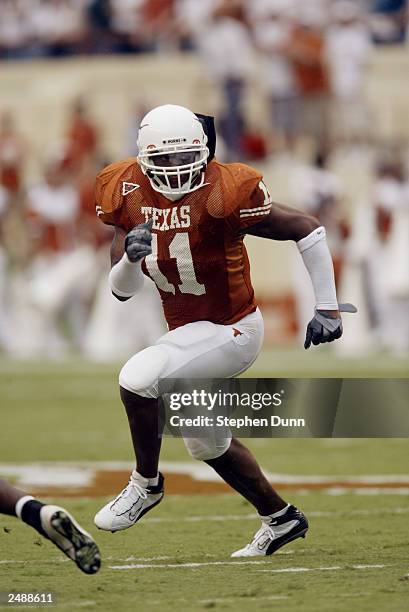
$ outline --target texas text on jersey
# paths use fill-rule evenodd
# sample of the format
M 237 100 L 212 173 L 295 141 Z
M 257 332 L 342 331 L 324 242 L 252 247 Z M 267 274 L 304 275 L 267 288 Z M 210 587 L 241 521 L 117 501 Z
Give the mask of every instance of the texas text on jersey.
M 128 232 L 136 225 L 152 220 L 152 254 L 147 256 L 142 265 L 143 272 L 154 281 L 161 295 L 166 319 L 170 329 L 198 320 L 206 320 L 221 324 L 234 323 L 257 308 L 251 283 L 249 262 L 241 231 L 264 219 L 271 209 L 271 198 L 260 174 L 252 168 L 240 163 L 222 164 L 215 160 L 211 161 L 206 169 L 204 183 L 200 189 L 187 194 L 176 201 L 172 201 L 152 189 L 150 182 L 134 157 L 108 166 L 98 175 L 96 185 L 97 214 L 103 222 L 119 227 Z

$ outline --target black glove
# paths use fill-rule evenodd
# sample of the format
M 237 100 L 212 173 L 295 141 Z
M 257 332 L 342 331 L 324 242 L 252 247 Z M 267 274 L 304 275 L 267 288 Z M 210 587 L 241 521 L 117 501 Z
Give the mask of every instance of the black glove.
M 151 246 L 152 234 L 151 232 L 153 220 L 151 218 L 148 222 L 136 226 L 126 235 L 125 242 L 125 250 L 130 261 L 134 263 L 138 261 L 152 252 Z
M 309 322 L 307 327 L 304 348 L 307 349 L 312 345 L 317 345 L 328 342 L 331 342 L 341 337 L 343 332 L 342 321 L 340 317 L 332 318 L 327 316 L 320 311 L 316 310 L 313 319 Z M 339 312 L 345 312 L 356 313 L 357 309 L 354 305 L 347 303 L 345 304 L 339 304 Z

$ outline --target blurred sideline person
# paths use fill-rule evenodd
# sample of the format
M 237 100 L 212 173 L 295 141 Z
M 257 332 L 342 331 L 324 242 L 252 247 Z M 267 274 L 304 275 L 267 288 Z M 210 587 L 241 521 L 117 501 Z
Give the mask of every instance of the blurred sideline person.
M 370 32 L 362 17 L 360 8 L 357 2 L 349 0 L 338 0 L 332 7 L 332 22 L 329 26 L 326 33 L 326 55 L 329 67 L 331 91 L 333 97 L 332 110 L 332 131 L 337 142 L 346 143 L 366 137 L 369 122 L 368 111 L 365 100 L 365 79 L 369 65 L 369 58 L 371 47 Z
M 72 102 L 67 130 L 67 137 L 66 150 L 64 154 L 67 164 L 77 172 L 80 172 L 84 165 L 97 156 L 99 145 L 99 135 L 97 130 L 90 118 L 86 98 L 79 96 Z
M 86 230 L 86 226 L 83 222 L 84 216 L 81 210 L 78 191 L 66 173 L 61 159 L 49 159 L 45 166 L 43 180 L 29 189 L 27 196 L 27 216 L 28 230 L 31 240 L 30 263 L 27 270 L 28 282 L 28 299 L 22 308 L 23 312 L 18 320 L 27 330 L 27 334 L 20 334 L 21 345 L 16 351 L 22 353 L 44 354 L 56 357 L 64 354 L 69 347 L 71 341 L 74 347 L 81 349 L 88 312 L 88 302 L 95 287 L 98 269 L 95 250 L 87 241 L 83 234 Z M 69 341 L 63 332 L 64 324 L 70 332 Z
M 320 147 L 327 146 L 329 138 L 329 76 L 325 60 L 325 42 L 322 28 L 317 24 L 315 11 L 306 8 L 301 13 L 293 28 L 291 38 L 287 48 L 287 53 L 292 62 L 299 97 L 300 113 L 300 128 L 304 136 L 317 142 Z
M 198 40 L 199 45 L 198 50 L 205 70 L 209 77 L 220 89 L 223 99 L 223 107 L 220 120 L 220 131 L 226 146 L 226 154 L 229 159 L 236 159 L 240 154 L 243 144 L 242 140 L 245 129 L 245 117 L 243 107 L 247 86 L 254 71 L 254 51 L 243 8 L 239 0 L 221 0 L 212 14 L 212 18 L 205 28 Z
M 10 198 L 14 199 L 17 196 L 21 189 L 23 164 L 25 148 L 25 144 L 18 132 L 16 128 L 14 117 L 11 111 L 4 111 L 0 116 L 0 184 L 8 193 Z
M 3 228 L 8 210 L 9 206 L 9 195 L 5 188 L 0 185 L 0 350 L 2 349 L 7 351 L 10 345 L 9 324 L 7 313 L 6 299 L 7 273 L 8 262 L 7 251 L 4 241 L 4 234 L 6 233 Z
M 220 3 L 220 0 L 201 0 L 198 4 L 197 0 L 178 0 L 175 6 L 175 16 L 177 27 L 183 40 L 188 44 L 188 48 L 198 48 L 200 39 L 202 35 L 211 22 L 213 13 Z
M 263 73 L 262 83 L 269 102 L 273 136 L 279 139 L 281 147 L 292 149 L 295 144 L 298 128 L 297 85 L 293 65 L 287 50 L 291 43 L 292 31 L 292 23 L 288 13 L 288 0 L 274 0 L 261 6 L 254 14 L 253 36 L 256 46 L 259 51 Z
M 120 392 L 128 417 L 137 464 L 125 489 L 96 514 L 95 523 L 101 529 L 114 532 L 130 527 L 163 499 L 165 478 L 158 470 L 161 441 L 158 420 L 159 378 L 231 378 L 248 369 L 258 356 L 263 340 L 263 320 L 254 298 L 244 238 L 246 234 L 272 239 L 295 241 L 311 277 L 316 299 L 315 313 L 307 328 L 305 348 L 334 340 L 342 336 L 342 323 L 336 294 L 332 262 L 323 227 L 310 215 L 273 203 L 260 173 L 245 164 L 221 164 L 214 157 L 216 138 L 212 118 L 194 114 L 182 106 L 164 105 L 151 110 L 142 121 L 138 138 L 138 156 L 112 164 L 99 173 L 96 183 L 96 211 L 102 221 L 116 228 L 111 250 L 112 269 L 108 278 L 112 292 L 122 302 L 138 295 L 145 274 L 154 281 L 161 296 L 169 331 L 153 345 L 131 357 L 119 374 Z M 292 540 L 305 536 L 309 524 L 302 512 L 282 499 L 266 479 L 251 452 L 228 432 L 215 428 L 200 438 L 183 437 L 188 452 L 196 459 L 205 461 L 233 488 L 255 506 L 263 523 L 251 543 L 232 554 L 238 557 L 269 555 Z
M 24 233 L 24 226 L 22 204 L 24 189 L 24 164 L 27 154 L 27 144 L 17 128 L 14 113 L 7 109 L 0 113 L 0 348 L 7 353 L 13 353 L 15 344 L 19 342 L 13 320 L 16 308 L 15 295 L 16 276 L 13 271 L 20 267 L 23 262 L 26 243 Z
M 408 186 L 405 181 L 402 163 L 389 161 L 380 163 L 377 170 L 377 178 L 373 188 L 367 214 L 366 224 L 369 234 L 362 252 L 366 288 L 367 306 L 375 333 L 381 346 L 398 355 L 407 353 L 409 349 L 409 279 L 408 272 L 409 250 L 409 197 Z
M 52 542 L 68 557 L 75 562 L 79 569 L 87 574 L 94 574 L 99 570 L 101 563 L 100 552 L 91 535 L 85 531 L 69 513 L 63 508 L 55 505 L 43 504 L 38 500 L 6 482 L 0 479 L 0 513 L 17 517 L 32 527 L 41 535 Z

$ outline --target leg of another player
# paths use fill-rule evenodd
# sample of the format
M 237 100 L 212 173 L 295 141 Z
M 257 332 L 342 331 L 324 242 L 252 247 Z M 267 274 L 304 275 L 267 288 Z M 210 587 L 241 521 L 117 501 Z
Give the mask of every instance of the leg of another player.
M 120 386 L 121 398 L 126 410 L 133 443 L 136 460 L 136 468 L 138 473 L 145 478 L 150 479 L 155 479 L 158 475 L 158 467 L 161 444 L 161 439 L 159 435 L 159 403 L 158 399 L 152 399 L 141 396 L 131 392 Z
M 50 540 L 72 560 L 84 573 L 92 574 L 97 572 L 101 564 L 100 553 L 96 544 L 92 538 L 75 520 L 65 509 L 58 506 L 45 504 L 3 480 L 0 480 L 0 513 L 12 516 L 16 516 L 35 529 L 44 537 Z
M 20 499 L 26 496 L 26 493 L 20 490 L 3 480 L 0 480 L 0 513 L 13 516 L 16 516 L 16 505 L 19 500 Z
M 229 448 L 224 454 L 219 457 L 206 461 L 221 477 L 224 481 L 237 491 L 255 507 L 260 515 L 269 515 L 277 512 L 289 506 L 279 495 L 271 485 L 263 474 L 255 458 L 248 448 L 241 443 L 237 439 L 233 438 Z

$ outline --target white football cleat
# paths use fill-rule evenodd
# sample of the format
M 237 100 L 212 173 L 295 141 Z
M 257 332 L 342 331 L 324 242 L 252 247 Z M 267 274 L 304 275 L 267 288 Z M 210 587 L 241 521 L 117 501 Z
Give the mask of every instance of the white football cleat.
M 85 531 L 69 513 L 63 508 L 53 505 L 44 505 L 40 511 L 40 519 L 42 528 L 48 538 L 81 569 L 84 573 L 93 574 L 99 570 L 101 563 L 101 559 L 99 550 L 91 535 Z
M 269 516 L 267 517 L 262 517 L 262 526 L 256 533 L 252 541 L 243 548 L 233 553 L 230 557 L 242 557 L 265 556 L 270 555 L 286 544 L 300 537 L 304 538 L 308 528 L 308 521 L 304 514 L 290 504 L 285 514 L 278 517 Z
M 159 471 L 159 480 L 157 486 L 148 486 L 148 480 L 139 475 L 136 471 L 133 471 L 128 484 L 124 490 L 114 499 L 104 506 L 96 515 L 94 519 L 95 525 L 100 529 L 113 532 L 126 529 L 134 525 L 145 514 L 155 506 L 160 503 L 164 495 L 164 476 Z

